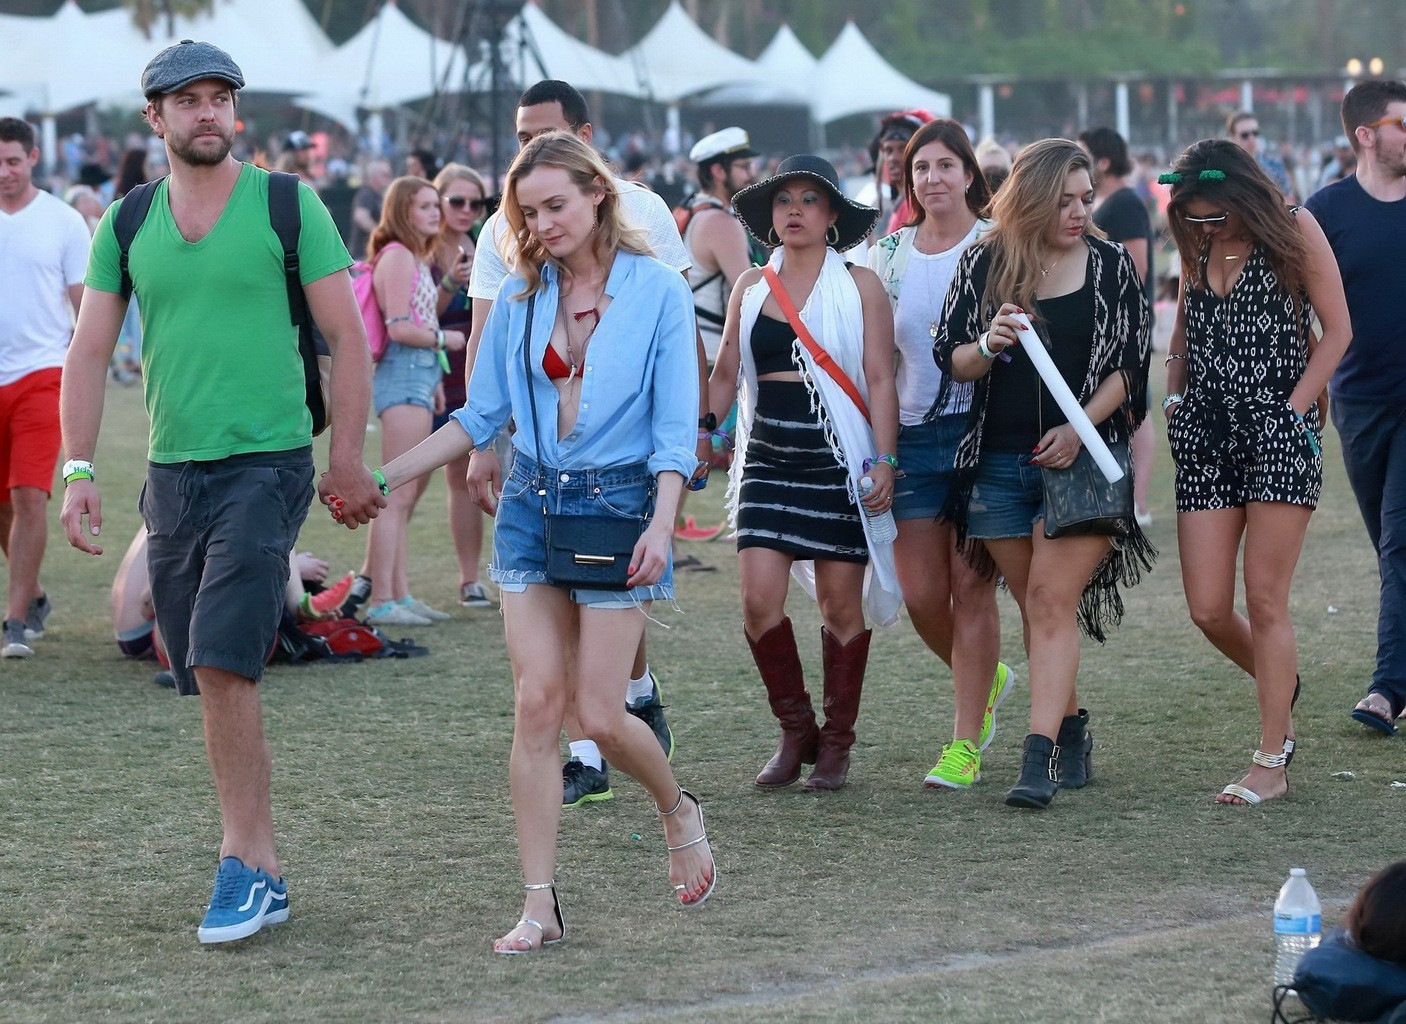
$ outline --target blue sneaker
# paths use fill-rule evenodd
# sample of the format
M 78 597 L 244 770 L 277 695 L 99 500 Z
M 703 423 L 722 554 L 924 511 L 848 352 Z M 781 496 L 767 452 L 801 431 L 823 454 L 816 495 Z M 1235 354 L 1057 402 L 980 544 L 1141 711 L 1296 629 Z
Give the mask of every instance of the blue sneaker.
M 290 916 L 286 884 L 282 878 L 275 879 L 264 870 L 248 868 L 238 857 L 229 856 L 222 859 L 216 875 L 209 909 L 197 933 L 200 943 L 217 943 L 239 940 L 253 935 L 265 925 L 284 922 Z

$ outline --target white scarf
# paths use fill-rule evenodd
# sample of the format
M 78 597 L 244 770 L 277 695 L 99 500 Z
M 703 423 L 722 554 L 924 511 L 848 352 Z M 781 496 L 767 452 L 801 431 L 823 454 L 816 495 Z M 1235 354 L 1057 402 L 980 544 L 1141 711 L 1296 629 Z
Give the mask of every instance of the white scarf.
M 868 394 L 863 362 L 863 304 L 846 262 L 832 249 L 827 249 L 822 271 L 799 317 L 816 340 L 853 382 L 868 403 Z M 793 341 L 793 354 L 811 397 L 812 409 L 819 411 L 825 434 L 838 463 L 845 467 L 852 484 L 864 475 L 863 460 L 877 454 L 870 425 L 831 375 L 817 364 L 799 339 Z M 757 377 L 750 336 L 770 289 L 764 277 L 742 295 L 739 341 L 740 368 L 736 449 L 729 477 L 727 505 L 731 525 L 735 528 L 740 485 L 756 405 Z M 861 506 L 860 511 L 870 555 L 864 586 L 865 607 L 872 622 L 883 627 L 895 624 L 902 601 L 891 545 L 876 542 L 869 520 Z M 795 561 L 791 572 L 810 596 L 815 597 L 814 561 Z M 776 250 L 769 263 L 778 274 L 783 264 L 784 247 Z

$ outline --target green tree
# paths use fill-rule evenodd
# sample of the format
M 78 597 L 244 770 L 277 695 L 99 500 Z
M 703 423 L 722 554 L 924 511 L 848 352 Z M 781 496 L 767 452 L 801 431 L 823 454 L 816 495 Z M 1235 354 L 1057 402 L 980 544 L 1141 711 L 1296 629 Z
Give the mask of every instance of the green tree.
M 166 31 L 168 35 L 175 35 L 177 17 L 190 17 L 210 11 L 213 7 L 214 0 L 123 0 L 124 6 L 128 8 L 137 27 L 149 38 L 158 22 L 164 19 L 166 23 Z

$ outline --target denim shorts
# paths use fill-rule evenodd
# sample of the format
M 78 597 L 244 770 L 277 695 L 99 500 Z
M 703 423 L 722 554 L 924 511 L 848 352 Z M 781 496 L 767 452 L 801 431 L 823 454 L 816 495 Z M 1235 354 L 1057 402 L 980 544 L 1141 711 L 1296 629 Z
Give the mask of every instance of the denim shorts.
M 373 383 L 373 404 L 376 415 L 381 415 L 385 409 L 397 405 L 411 405 L 433 410 L 433 393 L 442 376 L 437 354 L 434 349 L 406 346 L 391 341 L 375 368 Z
M 537 462 L 519 450 L 500 496 L 495 520 L 490 578 L 503 592 L 522 593 L 529 584 L 546 584 L 546 549 L 543 499 L 534 486 L 537 476 Z M 651 487 L 653 478 L 644 462 L 631 465 L 597 470 L 580 470 L 543 467 L 542 479 L 547 491 L 546 502 L 549 513 L 590 515 L 634 519 L 644 526 L 652 515 Z M 671 555 L 661 579 L 654 585 L 621 590 L 570 589 L 570 597 L 575 603 L 601 608 L 633 608 L 645 601 L 673 600 L 673 571 Z
M 193 667 L 214 667 L 258 682 L 276 637 L 289 576 L 289 556 L 313 498 L 313 465 L 311 447 L 286 452 L 244 454 L 213 461 L 150 465 L 138 504 L 148 532 L 147 555 L 154 609 L 180 694 L 195 694 Z
M 1033 531 L 1033 524 L 1045 517 L 1042 470 L 1033 460 L 1033 452 L 982 452 L 968 508 L 968 535 L 974 538 L 986 540 L 1030 537 Z
M 895 520 L 932 519 L 942 513 L 955 479 L 955 457 L 957 448 L 966 430 L 967 413 L 941 415 L 930 422 L 899 426 L 897 455 L 902 475 L 896 479 L 892 510 Z

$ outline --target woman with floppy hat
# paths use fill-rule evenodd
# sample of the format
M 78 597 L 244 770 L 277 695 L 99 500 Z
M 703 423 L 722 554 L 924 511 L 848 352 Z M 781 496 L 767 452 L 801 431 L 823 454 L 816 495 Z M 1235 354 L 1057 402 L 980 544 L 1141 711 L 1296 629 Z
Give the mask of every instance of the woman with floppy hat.
M 865 611 L 882 626 L 895 622 L 900 601 L 890 538 L 885 541 L 870 516 L 888 517 L 897 469 L 897 402 L 893 370 L 892 317 L 882 285 L 870 269 L 848 266 L 839 253 L 859 243 L 871 229 L 878 212 L 844 197 L 833 165 L 816 156 L 800 155 L 782 161 L 775 176 L 736 193 L 734 208 L 752 236 L 775 250 L 767 267 L 750 269 L 739 278 L 730 298 L 721 346 L 710 381 L 710 412 L 720 421 L 740 398 L 736 453 L 731 470 L 728 508 L 737 533 L 745 631 L 783 735 L 778 750 L 755 780 L 760 787 L 782 787 L 797 781 L 806 762 L 816 764 L 806 788 L 833 791 L 846 782 L 871 634 L 865 627 Z M 818 727 L 785 603 L 792 572 L 818 601 L 822 618 L 825 724 Z
M 1009 694 L 1016 677 L 1009 667 L 999 662 L 1000 624 L 993 580 L 968 567 L 957 552 L 952 524 L 942 516 L 954 481 L 956 447 L 964 432 L 973 392 L 970 385 L 952 389 L 942 406 L 933 406 L 943 378 L 932 360 L 932 348 L 950 283 L 962 254 L 994 227 L 984 215 L 992 196 L 963 127 L 949 118 L 931 120 L 912 135 L 905 153 L 902 176 L 913 216 L 905 227 L 880 239 L 870 250 L 869 265 L 879 275 L 894 310 L 899 416 L 898 455 L 905 474 L 896 486 L 893 511 L 899 527 L 895 547 L 897 570 L 910 620 L 927 647 L 952 669 L 956 705 L 952 738 L 923 782 L 926 787 L 966 789 L 980 777 L 981 754 L 995 736 L 995 707 Z
M 1023 148 L 993 204 L 994 229 L 963 255 L 950 289 L 933 351 L 945 378 L 935 407 L 941 408 L 955 382 L 975 381 L 968 424 L 956 454 L 957 484 L 950 508 L 966 555 L 973 564 L 1003 576 L 1021 611 L 1028 655 L 1031 710 L 1020 778 L 1004 799 L 1009 806 L 1046 808 L 1059 788 L 1080 788 L 1089 780 L 1092 740 L 1077 694 L 1080 629 L 1102 643 L 1105 629 L 1122 618 L 1118 586 L 1136 584 L 1154 553 L 1130 512 L 1103 533 L 1048 536 L 1046 475 L 1073 468 L 1083 444 L 1026 354 L 1014 345 L 1027 320 L 1045 345 L 1056 369 L 1106 443 L 1125 452 L 1127 440 L 1144 417 L 1151 327 L 1147 300 L 1127 249 L 1106 241 L 1091 219 L 1093 192 L 1090 156 L 1074 142 L 1048 138 Z
M 1295 633 L 1288 603 L 1293 574 L 1322 485 L 1320 397 L 1350 341 L 1351 324 L 1338 267 L 1324 232 L 1308 210 L 1286 206 L 1277 185 L 1248 153 L 1229 140 L 1205 140 L 1190 147 L 1160 181 L 1172 185 L 1167 220 L 1181 256 L 1181 291 L 1167 357 L 1167 435 L 1174 461 L 1178 535 L 1184 591 L 1191 617 L 1212 644 L 1256 682 L 1261 731 L 1249 774 L 1222 789 L 1217 802 L 1245 807 L 1288 793 L 1287 767 L 1296 743 L 1290 714 L 1298 692 Z M 1236 612 L 1236 563 L 1243 539 L 1246 617 Z M 1322 335 L 1314 345 L 1312 323 L 1316 314 Z

